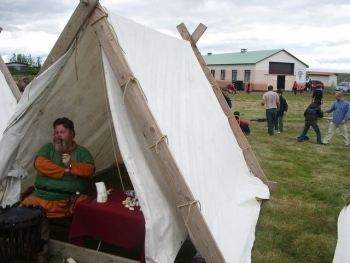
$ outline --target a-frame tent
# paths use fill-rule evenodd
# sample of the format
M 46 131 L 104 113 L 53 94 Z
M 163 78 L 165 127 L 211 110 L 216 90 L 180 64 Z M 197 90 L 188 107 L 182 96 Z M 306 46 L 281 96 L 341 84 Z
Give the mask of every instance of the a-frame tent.
M 255 235 L 255 228 L 261 206 L 256 198 L 269 199 L 269 189 L 261 180 L 254 176 L 233 133 L 228 120 L 198 62 L 189 42 L 171 37 L 147 28 L 104 9 L 95 1 L 80 3 L 44 64 L 39 76 L 28 85 L 10 121 L 0 145 L 0 181 L 6 176 L 15 161 L 29 172 L 28 178 L 22 181 L 22 189 L 32 185 L 35 175 L 32 165 L 34 155 L 43 144 L 52 140 L 52 120 L 65 115 L 74 121 L 76 129 L 76 141 L 88 148 L 94 157 L 98 172 L 106 170 L 117 161 L 123 161 L 140 200 L 146 223 L 145 249 L 147 262 L 173 262 L 180 247 L 189 232 L 193 242 L 207 262 L 249 262 Z

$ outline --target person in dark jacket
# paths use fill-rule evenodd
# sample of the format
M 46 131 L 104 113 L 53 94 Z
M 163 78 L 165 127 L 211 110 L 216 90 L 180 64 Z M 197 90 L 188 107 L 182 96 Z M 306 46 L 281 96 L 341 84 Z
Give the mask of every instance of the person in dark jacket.
M 278 111 L 277 112 L 277 117 L 275 123 L 275 131 L 277 131 L 277 133 L 283 132 L 283 118 L 285 114 L 286 114 L 288 110 L 288 106 L 287 102 L 283 96 L 282 95 L 282 90 L 278 88 L 277 93 L 279 95 L 280 103 L 280 107 Z
M 319 85 L 318 83 L 317 88 L 313 93 L 312 97 L 313 101 L 319 100 L 322 104 L 323 94 L 322 88 L 320 84 Z
M 305 119 L 305 124 L 303 132 L 302 132 L 298 138 L 298 142 L 302 142 L 306 137 L 306 135 L 310 127 L 311 126 L 314 130 L 317 136 L 317 144 L 323 144 L 321 140 L 321 134 L 317 121 L 318 118 L 322 118 L 323 116 L 324 111 L 322 111 L 320 106 L 322 101 L 316 100 L 308 106 L 304 113 Z

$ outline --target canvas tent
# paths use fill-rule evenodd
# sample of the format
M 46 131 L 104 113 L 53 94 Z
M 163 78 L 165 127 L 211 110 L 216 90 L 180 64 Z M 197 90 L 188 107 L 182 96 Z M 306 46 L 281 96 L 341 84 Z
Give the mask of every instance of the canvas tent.
M 106 170 L 116 162 L 124 162 L 140 201 L 146 224 L 145 250 L 147 262 L 173 262 L 189 230 L 191 239 L 207 262 L 250 262 L 251 252 L 255 236 L 255 227 L 260 213 L 260 205 L 256 198 L 269 199 L 269 189 L 261 180 L 254 176 L 234 135 L 228 119 L 224 113 L 188 41 L 177 39 L 160 33 L 129 20 L 99 6 L 97 1 L 90 1 L 88 5 L 80 4 L 57 42 L 38 77 L 28 85 L 15 111 L 10 120 L 0 144 L 0 181 L 5 178 L 14 162 L 26 170 L 29 176 L 21 182 L 23 190 L 34 183 L 35 173 L 32 163 L 34 155 L 43 144 L 52 140 L 52 123 L 56 118 L 65 116 L 75 121 L 76 141 L 88 148 L 94 157 L 97 173 Z M 70 32 L 76 27 L 77 34 Z M 6 192 L 0 197 L 3 202 Z
M 350 247 L 350 229 L 349 225 L 350 215 L 350 210 L 349 205 L 346 205 L 341 211 L 338 218 L 338 238 L 334 256 L 333 261 L 333 263 L 337 263 L 348 262 L 350 261 L 350 253 L 349 255 Z

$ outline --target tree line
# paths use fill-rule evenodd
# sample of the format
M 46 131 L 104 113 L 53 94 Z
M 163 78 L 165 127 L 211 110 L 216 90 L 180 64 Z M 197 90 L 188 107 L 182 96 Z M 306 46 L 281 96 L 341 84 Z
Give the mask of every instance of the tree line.
M 16 56 L 15 52 L 10 60 L 10 62 L 15 62 L 20 63 L 27 64 L 29 68 L 29 71 L 24 73 L 35 75 L 37 74 L 40 69 L 42 65 L 42 62 L 41 57 L 37 57 L 36 59 L 33 59 L 30 54 L 28 55 L 21 54 L 17 54 Z

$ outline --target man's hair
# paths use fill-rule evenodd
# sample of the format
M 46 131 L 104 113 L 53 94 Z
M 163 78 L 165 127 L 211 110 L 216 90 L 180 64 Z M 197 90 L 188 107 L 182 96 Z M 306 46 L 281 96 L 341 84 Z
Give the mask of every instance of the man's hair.
M 283 90 L 279 89 L 278 88 L 277 93 L 280 93 L 282 96 L 282 91 Z
M 73 132 L 73 139 L 75 136 L 74 123 L 69 119 L 65 117 L 60 118 L 56 119 L 53 123 L 53 128 L 54 128 L 58 125 L 63 125 L 64 127 L 72 132 Z
M 314 103 L 319 106 L 321 105 L 321 101 L 319 100 L 315 100 Z
M 344 97 L 342 92 L 336 92 L 336 94 L 335 95 L 340 98 L 343 98 Z
M 268 86 L 268 91 L 272 91 L 273 90 L 273 86 L 271 85 Z
M 236 111 L 232 114 L 235 116 L 240 116 L 240 112 L 238 111 Z

